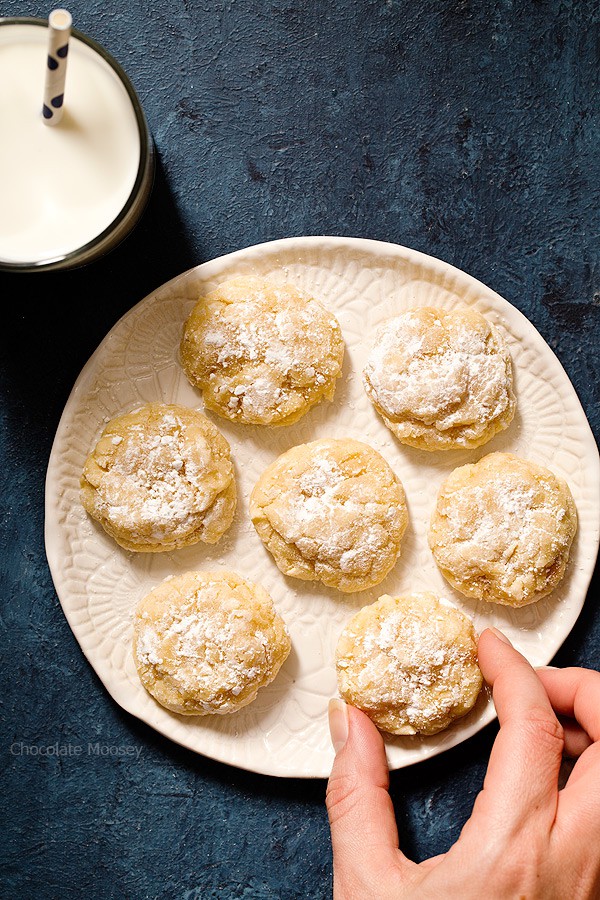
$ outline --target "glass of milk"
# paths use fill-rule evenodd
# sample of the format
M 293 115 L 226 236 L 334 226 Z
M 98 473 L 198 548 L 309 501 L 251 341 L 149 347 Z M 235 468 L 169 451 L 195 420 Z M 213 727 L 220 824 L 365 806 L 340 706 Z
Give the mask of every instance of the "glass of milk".
M 55 127 L 45 125 L 41 114 L 47 54 L 47 21 L 28 18 L 0 18 L 0 271 L 31 271 L 69 268 L 87 263 L 109 251 L 125 237 L 139 220 L 151 191 L 154 174 L 154 149 L 144 114 L 131 83 L 118 63 L 94 41 L 73 29 L 70 37 L 63 118 Z

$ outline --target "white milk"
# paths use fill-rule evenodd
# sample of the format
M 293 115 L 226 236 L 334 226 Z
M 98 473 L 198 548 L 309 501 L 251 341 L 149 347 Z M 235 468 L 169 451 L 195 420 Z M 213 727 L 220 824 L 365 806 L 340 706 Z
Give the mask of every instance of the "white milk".
M 8 24 L 0 27 L 0 262 L 25 263 L 60 257 L 83 246 L 103 232 L 119 214 L 132 192 L 140 161 L 140 135 L 131 99 L 117 74 L 93 49 L 74 37 L 70 39 L 63 120 L 53 128 L 45 125 L 41 114 L 47 53 L 47 29 L 33 25 Z

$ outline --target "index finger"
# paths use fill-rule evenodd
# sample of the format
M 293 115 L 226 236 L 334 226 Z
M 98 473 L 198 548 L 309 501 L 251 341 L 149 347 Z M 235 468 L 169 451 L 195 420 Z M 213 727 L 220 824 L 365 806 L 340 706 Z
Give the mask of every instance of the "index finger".
M 550 830 L 555 817 L 558 799 L 558 780 L 563 748 L 563 732 L 542 684 L 532 667 L 504 636 L 487 628 L 479 639 L 479 661 L 483 676 L 491 687 L 500 725 L 500 730 L 493 746 L 482 793 L 478 798 L 474 812 L 489 816 L 502 828 L 521 831 L 525 822 L 533 817 L 542 818 Z

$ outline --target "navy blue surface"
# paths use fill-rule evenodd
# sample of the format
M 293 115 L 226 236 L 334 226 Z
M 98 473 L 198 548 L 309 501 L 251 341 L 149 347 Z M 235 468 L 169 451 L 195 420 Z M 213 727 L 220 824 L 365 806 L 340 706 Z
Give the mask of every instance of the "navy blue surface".
M 196 263 L 259 241 L 304 234 L 352 235 L 394 241 L 442 258 L 483 280 L 526 314 L 557 353 L 573 382 L 597 436 L 600 432 L 598 358 L 600 330 L 598 110 L 598 4 L 586 0 L 513 3 L 509 0 L 377 0 L 293 0 L 157 3 L 80 0 L 69 4 L 75 26 L 100 42 L 122 63 L 140 96 L 157 146 L 159 165 L 153 198 L 139 228 L 116 252 L 87 268 L 66 274 L 0 276 L 4 340 L 0 410 L 2 417 L 2 733 L 0 787 L 9 827 L 0 847 L 4 865 L 2 896 L 46 898 L 324 898 L 330 895 L 331 864 L 323 782 L 282 781 L 243 773 L 184 751 L 124 713 L 111 701 L 81 653 L 62 614 L 46 565 L 43 546 L 44 475 L 54 432 L 72 384 L 89 355 L 121 314 L 158 285 Z M 417 859 L 444 851 L 459 834 L 483 778 L 495 725 L 466 744 L 391 778 L 403 847 Z M 596 582 L 577 625 L 557 657 L 558 664 L 599 665 L 600 623 Z M 81 756 L 33 757 L 18 747 L 82 746 Z M 4 15 L 46 15 L 51 7 L 5 0 Z M 102 747 L 135 747 L 138 757 L 100 755 Z

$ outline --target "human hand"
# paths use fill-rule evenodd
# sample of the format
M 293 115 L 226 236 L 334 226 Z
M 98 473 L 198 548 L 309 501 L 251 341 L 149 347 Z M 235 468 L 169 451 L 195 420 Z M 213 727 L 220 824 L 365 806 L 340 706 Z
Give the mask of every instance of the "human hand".
M 484 785 L 457 842 L 446 853 L 417 864 L 409 860 L 399 848 L 394 809 L 388 792 L 389 776 L 382 736 L 365 714 L 334 699 L 330 705 L 330 727 L 336 755 L 327 791 L 327 804 L 333 844 L 334 900 L 413 900 L 524 898 L 528 900 L 589 900 L 600 897 L 600 673 L 580 668 L 534 670 L 501 633 L 487 628 L 479 639 L 479 663 L 485 679 L 491 687 L 501 729 L 493 746 Z M 559 791 L 558 780 L 563 755 L 579 757 L 565 787 Z

